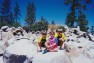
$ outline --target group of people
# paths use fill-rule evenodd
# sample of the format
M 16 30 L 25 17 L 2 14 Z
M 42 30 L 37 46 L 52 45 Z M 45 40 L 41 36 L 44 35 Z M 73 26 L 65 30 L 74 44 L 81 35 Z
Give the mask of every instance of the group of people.
M 58 46 L 60 46 L 59 49 L 62 50 L 67 47 L 66 46 L 64 43 L 66 40 L 66 37 L 62 29 L 57 29 L 56 34 L 52 29 L 49 33 L 49 37 L 48 39 L 46 31 L 42 31 L 41 33 L 42 35 L 38 40 L 38 45 L 40 49 L 39 48 L 39 52 L 42 52 L 42 47 L 45 47 L 45 49 L 43 53 L 44 54 L 47 52 L 57 52 L 58 50 Z M 64 44 L 64 48 L 62 48 L 63 44 Z M 69 52 L 68 49 L 67 52 Z

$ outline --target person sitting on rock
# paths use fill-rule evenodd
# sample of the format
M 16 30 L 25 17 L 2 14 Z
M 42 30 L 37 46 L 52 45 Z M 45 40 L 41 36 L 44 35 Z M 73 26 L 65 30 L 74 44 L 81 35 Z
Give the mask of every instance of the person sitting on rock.
M 42 52 L 42 47 L 45 47 L 45 43 L 48 39 L 47 36 L 46 31 L 42 31 L 41 33 L 42 35 L 38 40 L 38 45 L 40 49 L 39 53 L 40 52 Z
M 55 32 L 52 31 L 49 33 L 50 37 L 46 43 L 45 44 L 45 45 L 47 49 L 45 50 L 44 50 L 43 54 L 44 54 L 49 51 L 50 52 L 57 52 L 58 51 L 57 46 L 57 42 L 58 42 L 57 38 L 54 37 L 55 33 Z
M 55 33 L 55 36 L 58 40 L 58 46 L 60 46 L 60 48 L 58 49 L 63 50 L 62 46 L 65 41 L 66 41 L 66 37 L 62 29 L 57 29 L 57 33 Z

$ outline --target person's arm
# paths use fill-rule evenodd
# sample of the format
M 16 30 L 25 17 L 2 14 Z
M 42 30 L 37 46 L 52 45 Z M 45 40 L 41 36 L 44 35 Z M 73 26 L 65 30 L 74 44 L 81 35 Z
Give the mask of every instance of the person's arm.
M 56 44 L 57 46 L 58 41 L 56 37 L 55 39 L 55 43 L 50 46 L 51 47 L 55 46 Z
M 42 38 L 41 36 L 38 40 L 38 43 L 40 43 L 42 39 Z
M 56 45 L 56 43 L 55 43 L 50 46 L 51 47 L 52 47 Z
M 55 35 L 56 39 L 58 36 L 56 32 Z
M 62 37 L 64 40 L 65 41 L 66 41 L 66 37 L 64 33 L 63 32 Z
M 52 47 L 53 46 L 55 45 L 51 44 L 50 43 L 50 39 L 48 39 L 47 41 L 46 39 L 45 45 L 48 49 Z
M 47 38 L 46 36 L 46 42 L 50 41 L 49 40 L 48 36 Z

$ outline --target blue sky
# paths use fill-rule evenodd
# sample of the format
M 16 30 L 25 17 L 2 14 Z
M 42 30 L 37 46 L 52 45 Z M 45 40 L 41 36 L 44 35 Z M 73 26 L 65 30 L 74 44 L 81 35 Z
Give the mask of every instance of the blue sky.
M 36 11 L 36 20 L 40 20 L 41 16 L 42 16 L 47 20 L 48 20 L 50 24 L 52 20 L 54 20 L 56 24 L 65 25 L 65 21 L 68 10 L 69 12 L 69 7 L 65 5 L 64 6 L 63 0 L 15 0 L 11 0 L 12 3 L 11 8 L 14 7 L 16 1 L 19 3 L 21 11 L 21 14 L 20 21 L 22 25 L 25 25 L 25 21 L 24 21 L 26 14 L 26 10 L 27 4 L 28 2 L 32 2 L 33 1 L 35 3 Z M 87 19 L 89 22 L 89 26 L 88 24 L 89 27 L 93 25 L 94 25 L 94 0 L 92 0 L 92 3 L 87 6 L 87 11 L 86 9 L 85 14 L 87 15 Z M 0 0 L 1 1 L 3 0 Z

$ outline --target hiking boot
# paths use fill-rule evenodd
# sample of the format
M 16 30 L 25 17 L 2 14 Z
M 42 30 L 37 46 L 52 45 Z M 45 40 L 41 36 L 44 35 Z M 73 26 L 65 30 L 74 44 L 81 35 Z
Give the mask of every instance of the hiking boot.
M 42 50 L 41 50 L 38 52 L 42 52 Z
M 64 50 L 64 48 L 59 48 L 59 50 Z
M 44 50 L 43 54 L 47 53 L 48 52 L 50 51 L 48 50 Z

